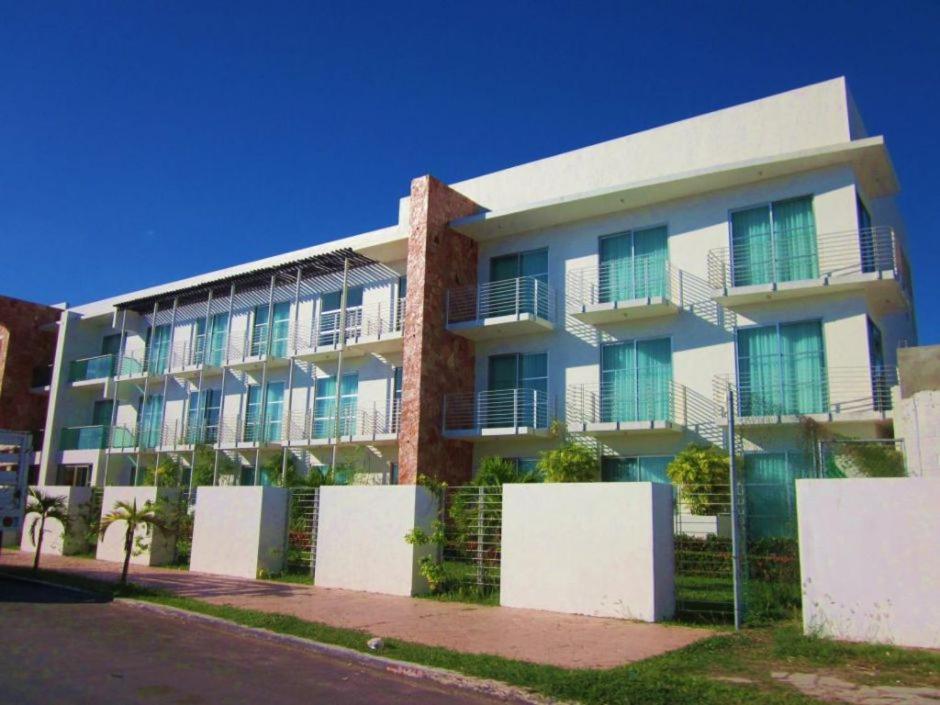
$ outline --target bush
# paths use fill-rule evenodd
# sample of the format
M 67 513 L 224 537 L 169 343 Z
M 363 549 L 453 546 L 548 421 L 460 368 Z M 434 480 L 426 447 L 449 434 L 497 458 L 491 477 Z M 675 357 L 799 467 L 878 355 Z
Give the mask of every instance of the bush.
M 536 468 L 546 482 L 587 482 L 599 480 L 600 474 L 600 463 L 596 450 L 579 442 L 568 434 L 563 424 L 556 422 L 552 425 L 551 434 L 562 439 L 558 448 L 541 452 Z
M 542 478 L 536 473 L 521 471 L 518 464 L 512 460 L 495 456 L 485 457 L 481 462 L 473 484 L 479 486 L 501 486 L 507 483 L 524 483 L 537 482 Z
M 711 516 L 730 513 L 730 467 L 729 456 L 721 449 L 713 445 L 697 445 L 693 444 L 677 454 L 667 468 L 667 473 L 672 483 L 678 487 L 681 500 L 692 515 Z

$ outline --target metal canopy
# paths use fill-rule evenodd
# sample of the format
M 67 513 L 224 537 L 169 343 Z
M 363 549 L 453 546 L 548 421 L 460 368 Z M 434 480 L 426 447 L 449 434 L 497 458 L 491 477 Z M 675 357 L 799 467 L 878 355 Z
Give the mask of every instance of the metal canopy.
M 142 313 L 152 312 L 156 304 L 161 309 L 177 300 L 178 305 L 203 300 L 211 290 L 214 296 L 227 296 L 233 284 L 238 291 L 270 286 L 272 275 L 276 284 L 295 283 L 298 268 L 303 279 L 333 274 L 342 274 L 346 260 L 351 268 L 361 267 L 377 264 L 377 260 L 356 252 L 348 247 L 334 251 L 296 260 L 284 264 L 260 268 L 199 284 L 122 302 L 116 305 L 117 310 L 130 310 Z

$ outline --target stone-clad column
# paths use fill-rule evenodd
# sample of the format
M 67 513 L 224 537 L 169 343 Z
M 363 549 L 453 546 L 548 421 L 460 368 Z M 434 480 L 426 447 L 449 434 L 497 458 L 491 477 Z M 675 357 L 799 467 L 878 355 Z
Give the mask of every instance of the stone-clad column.
M 410 202 L 410 228 L 407 263 L 408 288 L 405 305 L 402 404 L 399 449 L 399 483 L 415 484 L 419 473 L 457 484 L 468 482 L 472 473 L 472 447 L 470 443 L 445 439 L 442 433 L 443 400 L 446 394 L 474 391 L 474 343 L 446 331 L 446 291 L 451 288 L 477 284 L 478 245 L 475 241 L 449 228 L 449 221 L 478 212 L 479 206 L 430 175 L 412 180 Z

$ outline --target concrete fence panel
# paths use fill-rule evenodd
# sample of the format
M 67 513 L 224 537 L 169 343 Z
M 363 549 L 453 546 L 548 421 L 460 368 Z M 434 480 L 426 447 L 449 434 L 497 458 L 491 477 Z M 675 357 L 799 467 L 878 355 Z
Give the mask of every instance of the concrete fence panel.
M 42 548 L 42 555 L 70 555 L 83 552 L 88 545 L 87 538 L 88 525 L 83 513 L 92 500 L 92 487 L 56 486 L 42 486 L 37 489 L 47 496 L 60 497 L 64 500 L 69 519 L 67 528 L 58 520 L 50 518 L 46 520 Z M 39 514 L 27 514 L 25 518 L 21 540 L 21 550 L 34 553 L 35 546 L 30 536 L 29 528 L 35 520 L 39 518 Z M 39 527 L 37 523 L 35 538 L 38 542 Z
M 500 605 L 654 622 L 670 618 L 675 607 L 672 487 L 655 483 L 504 484 Z
M 438 512 L 438 501 L 426 488 L 418 486 L 396 485 L 390 486 L 330 486 L 320 488 L 320 499 L 315 574 L 315 581 L 318 586 L 399 595 L 412 595 L 427 592 L 428 586 L 419 569 L 420 559 L 435 550 L 431 545 L 415 546 L 406 543 L 404 536 L 417 527 L 429 532 Z
M 109 486 L 104 489 L 100 516 L 105 516 L 113 511 L 116 502 L 123 501 L 131 504 L 136 501 L 138 507 L 142 507 L 146 501 L 156 502 L 158 497 L 170 501 L 176 498 L 177 490 L 169 488 L 123 486 Z M 135 534 L 135 539 L 142 539 L 144 546 L 143 551 L 138 551 L 136 547 L 131 559 L 132 564 L 156 566 L 171 563 L 174 556 L 174 539 L 155 527 L 148 537 L 144 528 L 138 528 Z M 122 520 L 109 527 L 104 537 L 99 539 L 95 558 L 105 561 L 124 562 L 124 542 L 127 526 Z
M 796 481 L 801 573 L 803 592 L 804 632 L 838 639 L 937 648 L 940 644 L 940 479 L 903 478 L 870 479 L 804 480 Z
M 199 487 L 197 492 L 190 571 L 245 578 L 256 578 L 261 569 L 270 574 L 281 572 L 284 565 L 287 521 L 288 489 L 258 486 L 212 487 Z

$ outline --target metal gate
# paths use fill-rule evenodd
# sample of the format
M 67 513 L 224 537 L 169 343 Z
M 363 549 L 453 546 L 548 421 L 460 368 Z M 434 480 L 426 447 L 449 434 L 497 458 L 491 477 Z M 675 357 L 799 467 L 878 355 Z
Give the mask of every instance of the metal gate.
M 291 488 L 289 501 L 285 556 L 285 573 L 292 575 L 309 576 L 313 581 L 315 571 L 320 488 Z
M 440 589 L 444 592 L 472 592 L 478 595 L 498 594 L 500 579 L 501 538 L 502 522 L 502 488 L 497 486 L 445 487 L 441 504 L 441 520 L 444 526 L 445 541 L 442 550 L 444 573 L 444 580 Z

